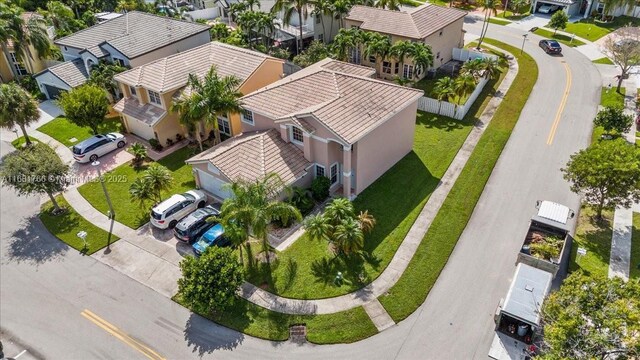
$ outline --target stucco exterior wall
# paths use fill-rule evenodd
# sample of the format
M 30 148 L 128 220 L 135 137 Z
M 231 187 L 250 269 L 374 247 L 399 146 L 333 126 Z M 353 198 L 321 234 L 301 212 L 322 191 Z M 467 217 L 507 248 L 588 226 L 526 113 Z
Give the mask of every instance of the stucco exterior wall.
M 357 152 L 356 183 L 354 187 L 356 195 L 361 192 L 403 157 L 411 151 L 413 145 L 417 105 L 417 99 L 416 101 L 367 135 L 357 143 Z
M 131 67 L 136 67 L 164 57 L 172 55 L 204 44 L 210 42 L 210 38 L 209 31 L 207 30 L 176 42 L 148 53 L 129 60 Z
M 62 45 L 58 45 L 62 53 L 65 62 L 66 61 L 73 60 L 73 59 L 80 58 L 80 52 L 84 49 L 79 49 Z
M 179 122 L 178 117 L 175 113 L 169 113 L 162 120 L 155 124 L 154 131 L 161 145 L 167 147 L 167 139 L 171 139 L 175 142 L 176 138 L 176 134 L 180 133 L 183 137 L 186 135 L 184 129 Z
M 425 39 L 425 43 L 431 46 L 434 58 L 434 66 L 435 68 L 439 67 L 452 59 L 452 50 L 456 47 L 462 47 L 461 41 L 463 41 L 463 36 L 462 29 L 463 31 L 464 17 L 458 20 L 441 29 L 442 34 L 441 36 L 439 31 L 432 34 Z
M 3 51 L 0 51 L 0 79 L 2 83 L 6 83 L 14 79 L 14 75 L 12 69 L 11 71 L 9 60 Z

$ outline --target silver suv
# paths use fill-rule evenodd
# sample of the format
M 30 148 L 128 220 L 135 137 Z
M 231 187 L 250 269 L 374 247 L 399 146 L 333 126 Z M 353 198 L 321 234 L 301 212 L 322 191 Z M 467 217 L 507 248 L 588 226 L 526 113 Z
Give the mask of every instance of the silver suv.
M 84 163 L 96 161 L 99 157 L 108 153 L 116 149 L 124 147 L 126 143 L 126 138 L 121 134 L 116 132 L 103 135 L 96 135 L 79 143 L 72 148 L 73 156 L 76 161 L 80 163 Z

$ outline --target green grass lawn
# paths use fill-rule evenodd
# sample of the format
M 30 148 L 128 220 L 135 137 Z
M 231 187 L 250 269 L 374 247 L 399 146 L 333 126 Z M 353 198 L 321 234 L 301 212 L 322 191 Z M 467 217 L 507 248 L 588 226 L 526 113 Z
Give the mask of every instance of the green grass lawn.
M 581 270 L 588 275 L 597 275 L 607 277 L 608 273 L 611 247 L 612 237 L 612 231 L 613 211 L 604 211 L 603 213 L 605 220 L 599 223 L 595 219 L 595 211 L 587 206 L 582 206 L 572 247 L 571 259 L 569 267 L 570 272 Z M 588 253 L 576 259 L 578 248 L 584 248 Z
M 393 319 L 398 322 L 404 319 L 412 313 L 422 304 L 440 274 L 473 212 L 477 202 L 492 171 L 518 119 L 538 76 L 538 69 L 535 61 L 526 53 L 520 54 L 519 49 L 491 39 L 485 39 L 486 42 L 512 53 L 517 58 L 520 70 L 489 125 L 439 211 L 406 270 L 396 284 L 389 291 L 387 295 L 381 296 L 379 300 Z
M 193 308 L 191 310 L 222 325 L 258 338 L 277 341 L 283 341 L 289 339 L 289 326 L 303 324 L 307 326 L 307 340 L 313 343 L 320 344 L 349 343 L 360 340 L 378 333 L 376 328 L 362 307 L 332 314 L 310 316 L 292 315 L 273 312 L 253 304 L 243 299 L 239 299 L 233 307 L 218 314 L 212 314 Z M 175 295 L 173 300 L 188 308 L 190 307 L 183 302 L 179 295 Z
M 553 39 L 568 46 L 574 47 L 584 45 L 584 42 L 580 41 L 581 40 L 575 39 L 571 40 L 571 37 L 566 35 L 560 34 L 553 34 L 555 32 L 540 28 L 533 32 L 538 35 L 546 38 Z
M 620 93 L 616 92 L 615 86 L 610 89 L 607 87 L 603 87 L 601 91 L 601 99 L 600 106 L 624 106 L 625 88 L 621 86 Z M 604 133 L 604 129 L 601 127 L 594 127 L 592 135 L 592 143 L 598 141 Z
M 598 64 L 614 65 L 614 64 L 608 57 L 604 57 L 592 61 L 593 63 Z
M 39 127 L 37 130 L 50 136 L 68 147 L 72 146 L 92 136 L 93 135 L 90 128 L 77 126 L 66 118 L 61 116 L 56 118 L 49 122 Z M 99 133 L 120 132 L 120 121 L 118 117 L 107 118 L 99 127 Z M 71 141 L 74 137 L 77 141 Z
M 107 188 L 112 200 L 117 221 L 132 228 L 136 229 L 149 221 L 149 207 L 142 208 L 131 202 L 129 195 L 129 185 L 144 171 L 145 167 L 136 170 L 128 163 L 120 166 L 115 169 L 104 174 Z M 190 165 L 185 165 L 185 160 L 191 157 L 191 148 L 183 148 L 157 162 L 173 172 L 173 186 L 167 191 L 163 192 L 162 197 L 166 198 L 171 195 L 195 188 L 195 183 Z M 92 181 L 78 188 L 81 195 L 102 213 L 107 214 L 108 206 L 99 181 Z
M 491 17 L 488 21 L 493 24 L 505 26 L 503 25 L 507 25 L 511 23 L 511 21 L 504 19 L 500 17 Z
M 20 136 L 20 137 L 16 139 L 11 142 L 12 146 L 17 149 L 24 147 L 25 142 L 25 138 L 24 136 Z M 39 143 L 40 141 L 33 137 L 34 136 L 29 136 L 31 142 L 34 143 Z
M 633 213 L 633 220 L 632 239 L 631 250 L 630 273 L 630 278 L 640 278 L 640 213 Z
M 44 205 L 39 215 L 40 219 L 48 230 L 50 232 L 59 239 L 70 246 L 79 251 L 83 251 L 84 243 L 77 235 L 80 231 L 86 231 L 88 246 L 86 252 L 89 255 L 103 248 L 107 245 L 108 237 L 108 232 L 101 229 L 91 223 L 78 214 L 65 200 L 63 196 L 60 195 L 55 198 L 60 207 L 66 210 L 62 215 L 54 215 L 50 212 L 53 208 L 53 204 L 49 202 Z M 112 234 L 111 243 L 116 242 L 119 238 Z
M 516 15 L 511 11 L 507 10 L 507 11 L 500 13 L 499 13 L 497 17 L 504 18 L 514 21 L 517 21 L 529 16 L 530 16 L 530 13 L 520 14 Z
M 436 73 L 436 77 L 427 79 L 426 77 L 422 79 L 414 85 L 415 88 L 423 90 L 426 97 L 435 98 L 437 97 L 433 92 L 435 87 L 438 80 L 442 78 L 447 77 L 447 75 L 440 73 Z M 464 104 L 468 98 L 470 94 L 460 98 L 457 94 L 453 100 L 453 103 L 460 104 Z
M 640 26 L 640 19 L 628 16 L 618 16 L 613 21 L 605 23 L 591 19 L 585 19 L 578 22 L 567 24 L 566 32 L 573 33 L 580 37 L 591 41 L 595 41 L 615 30 L 626 25 L 630 24 L 635 27 Z

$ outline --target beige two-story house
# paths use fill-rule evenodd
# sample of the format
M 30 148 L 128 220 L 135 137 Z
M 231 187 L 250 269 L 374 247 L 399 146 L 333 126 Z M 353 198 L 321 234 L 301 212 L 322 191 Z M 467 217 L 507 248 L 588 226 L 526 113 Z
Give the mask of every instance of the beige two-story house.
M 230 196 L 224 184 L 240 179 L 252 181 L 272 172 L 279 174 L 286 184 L 306 188 L 315 177 L 329 177 L 332 190 L 350 198 L 359 194 L 412 149 L 418 99 L 423 95 L 422 91 L 374 79 L 375 72 L 372 68 L 326 59 L 243 97 L 242 102 L 246 111 L 242 117 L 243 133 L 216 146 L 188 160 L 193 167 L 198 186 L 221 199 Z
M 201 78 L 214 66 L 221 77 L 235 75 L 241 82 L 238 90 L 243 94 L 247 94 L 282 78 L 284 61 L 261 53 L 217 42 L 211 42 L 204 45 L 136 67 L 115 76 L 114 79 L 119 85 L 124 97 L 114 106 L 114 110 L 120 113 L 127 130 L 145 140 L 155 138 L 163 145 L 170 139 L 175 140 L 177 133 L 184 137 L 187 130 L 179 123 L 179 114 L 170 110 L 173 100 L 178 97 L 187 85 L 189 74 L 193 74 Z M 241 118 L 239 113 L 218 117 L 218 126 L 222 134 L 230 137 L 242 132 Z
M 127 67 L 136 67 L 161 58 L 188 50 L 210 41 L 209 26 L 136 11 L 132 11 L 122 16 L 116 17 L 65 37 L 58 39 L 54 42 L 61 50 L 65 62 L 51 67 L 34 76 L 44 94 L 50 99 L 57 98 L 60 93 L 81 85 L 86 82 L 93 67 L 103 60 L 112 63 Z
M 439 67 L 452 59 L 453 48 L 464 46 L 464 38 L 463 25 L 466 12 L 455 8 L 443 7 L 427 3 L 418 7 L 407 10 L 397 11 L 358 5 L 354 6 L 344 20 L 345 28 L 351 28 L 355 27 L 362 30 L 380 33 L 388 36 L 393 44 L 400 41 L 423 42 L 431 47 L 434 58 L 433 68 Z M 397 76 L 410 79 L 422 79 L 426 74 L 426 69 L 417 69 L 410 60 L 406 61 L 389 57 L 380 66 L 381 72 L 378 76 L 385 79 L 392 80 Z M 365 57 L 362 48 L 357 48 L 352 51 L 350 62 L 375 67 L 376 63 L 375 57 Z

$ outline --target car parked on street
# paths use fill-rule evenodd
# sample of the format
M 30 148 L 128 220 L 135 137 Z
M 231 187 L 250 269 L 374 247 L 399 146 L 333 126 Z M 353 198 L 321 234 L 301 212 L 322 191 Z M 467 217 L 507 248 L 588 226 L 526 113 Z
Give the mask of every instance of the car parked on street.
M 205 250 L 211 246 L 217 246 L 221 247 L 230 245 L 230 241 L 224 237 L 224 227 L 220 224 L 216 224 L 203 233 L 198 239 L 192 246 L 194 252 L 196 256 L 200 256 Z
M 93 136 L 73 146 L 72 149 L 73 156 L 76 161 L 80 163 L 94 162 L 100 157 L 114 150 L 124 147 L 126 143 L 126 139 L 123 134 L 112 132 L 114 133 L 102 134 Z
M 198 208 L 203 208 L 206 204 L 206 194 L 199 190 L 190 190 L 184 193 L 172 195 L 172 196 L 152 208 L 150 216 L 150 221 L 152 225 L 160 229 L 174 228 L 180 220 Z
M 177 239 L 183 242 L 190 243 L 193 241 L 209 228 L 215 225 L 216 223 L 207 220 L 214 216 L 219 215 L 220 211 L 220 207 L 217 203 L 216 205 L 208 205 L 200 209 L 196 210 L 178 222 L 174 229 L 174 234 Z
M 560 45 L 556 40 L 544 39 L 539 41 L 539 46 L 548 54 L 559 54 L 563 51 Z
M 558 10 L 559 9 L 559 5 L 544 4 L 538 8 L 538 12 L 546 14 L 552 13 Z

